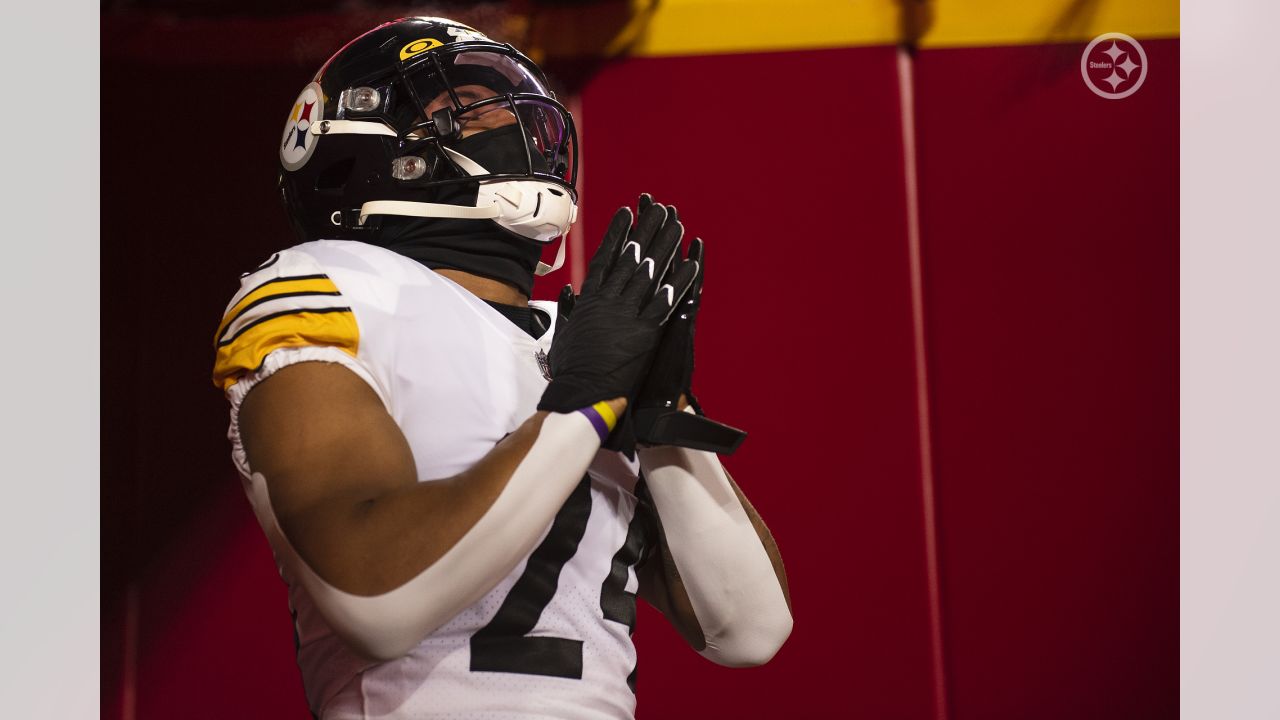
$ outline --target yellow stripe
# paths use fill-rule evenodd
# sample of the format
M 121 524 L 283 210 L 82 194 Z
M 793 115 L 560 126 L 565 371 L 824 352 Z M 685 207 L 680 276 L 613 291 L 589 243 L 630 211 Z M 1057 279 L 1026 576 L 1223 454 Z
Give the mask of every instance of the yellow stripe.
M 632 0 L 630 13 L 598 6 L 576 4 L 550 9 L 538 18 L 537 47 L 558 55 L 628 55 L 646 57 L 818 49 L 897 44 L 912 35 L 921 47 L 932 48 L 1085 42 L 1104 32 L 1121 32 L 1141 39 L 1179 36 L 1179 5 L 1177 0 L 1098 0 L 1089 4 L 1073 0 L 937 0 L 920 5 L 913 0 L 793 0 L 783 5 L 771 0 Z
M 225 392 L 245 374 L 258 369 L 269 353 L 279 348 L 310 346 L 335 346 L 354 357 L 358 354 L 359 332 L 353 313 L 348 310 L 328 313 L 303 312 L 272 318 L 243 332 L 234 342 L 220 348 L 217 353 L 213 374 L 213 383 Z
M 635 56 L 692 55 L 770 51 L 883 44 L 896 37 L 898 10 L 889 0 L 836 1 L 828 0 L 794 0 L 785 4 L 763 0 L 662 0 L 628 53 Z
M 1142 40 L 1178 37 L 1180 32 L 1179 3 L 1175 0 L 1099 0 L 1095 3 L 1083 3 L 1072 0 L 1055 0 L 1048 2 L 1030 2 L 1023 0 L 945 0 L 937 3 L 933 23 L 921 40 L 922 47 L 953 47 L 1083 42 L 1107 32 L 1121 32 Z M 1071 12 L 1072 7 L 1085 9 Z
M 617 421 L 617 417 L 609 404 L 604 401 L 599 401 L 591 407 L 597 412 L 606 424 L 607 428 L 611 431 L 615 428 Z
M 245 307 L 262 298 L 283 293 L 304 292 L 338 292 L 336 285 L 329 278 L 320 278 L 304 280 L 284 280 L 267 284 L 248 294 L 226 312 L 215 334 L 215 345 L 227 326 Z

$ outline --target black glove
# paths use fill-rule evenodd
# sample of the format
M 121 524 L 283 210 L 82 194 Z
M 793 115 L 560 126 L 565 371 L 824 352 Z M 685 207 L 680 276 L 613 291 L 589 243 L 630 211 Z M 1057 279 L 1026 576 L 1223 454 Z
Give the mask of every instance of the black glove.
M 652 205 L 643 212 L 635 229 L 631 230 L 632 212 L 624 207 L 617 212 L 589 267 L 580 298 L 567 302 L 563 292 L 561 310 L 571 311 L 572 319 L 561 313 L 548 359 L 552 379 L 537 408 L 568 413 L 614 397 L 633 398 L 650 365 L 661 331 L 673 308 L 693 282 L 697 265 L 687 261 L 679 262 L 665 278 L 659 272 L 671 266 L 683 232 L 679 223 L 661 205 Z M 671 285 L 674 291 L 654 294 L 659 282 Z
M 731 455 L 746 437 L 745 432 L 704 417 L 691 391 L 691 379 L 694 368 L 694 340 L 695 322 L 700 306 L 705 267 L 703 242 L 696 238 L 690 243 L 685 263 L 697 263 L 697 273 L 688 293 L 679 302 L 664 330 L 651 368 L 637 396 L 634 406 L 634 432 L 638 442 L 654 445 L 675 445 Z M 678 410 L 678 401 L 683 393 L 698 413 L 694 415 Z M 640 206 L 643 212 L 646 206 L 647 196 L 642 196 Z

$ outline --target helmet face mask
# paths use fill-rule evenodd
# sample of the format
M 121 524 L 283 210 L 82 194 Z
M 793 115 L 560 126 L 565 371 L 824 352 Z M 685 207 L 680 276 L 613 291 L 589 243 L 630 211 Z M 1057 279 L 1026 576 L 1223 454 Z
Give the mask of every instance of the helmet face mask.
M 576 134 L 570 114 L 555 98 L 538 67 L 511 46 L 493 42 L 471 28 L 440 18 L 406 18 L 382 25 L 353 40 L 327 61 L 293 106 L 282 141 L 280 187 L 292 222 L 301 239 L 355 239 L 376 243 L 380 215 L 489 219 L 515 235 L 545 243 L 563 234 L 576 216 Z M 475 188 L 476 206 L 456 205 L 461 187 Z

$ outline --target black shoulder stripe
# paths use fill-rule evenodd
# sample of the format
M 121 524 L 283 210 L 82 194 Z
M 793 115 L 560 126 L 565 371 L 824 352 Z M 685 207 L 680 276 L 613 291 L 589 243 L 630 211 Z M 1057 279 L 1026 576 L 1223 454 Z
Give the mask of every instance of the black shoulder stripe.
M 246 297 L 264 287 L 275 283 L 301 280 L 324 279 L 329 279 L 329 275 L 322 273 L 317 274 L 303 275 L 273 278 L 260 284 L 245 292 L 238 294 L 238 297 Z
M 218 343 L 219 347 L 225 346 L 232 343 L 237 338 L 248 330 L 260 324 L 279 317 L 296 314 L 311 313 L 320 314 L 342 312 L 351 312 L 351 307 L 330 307 L 326 308 L 301 308 L 288 310 L 266 315 L 252 322 L 248 323 L 237 331 L 234 335 Z
M 244 307 L 225 323 L 226 328 L 219 340 L 219 345 L 229 329 L 234 326 L 236 321 L 248 311 L 254 307 L 273 300 L 290 297 L 307 296 L 342 296 L 340 291 L 298 291 L 294 292 L 289 292 L 279 293 L 262 297 L 250 303 Z

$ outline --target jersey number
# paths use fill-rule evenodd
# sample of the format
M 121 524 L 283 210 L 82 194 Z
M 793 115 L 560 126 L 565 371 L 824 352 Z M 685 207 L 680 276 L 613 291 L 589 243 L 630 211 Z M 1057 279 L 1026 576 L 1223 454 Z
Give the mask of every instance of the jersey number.
M 530 636 L 542 613 L 555 595 L 561 570 L 574 555 L 585 533 L 591 510 L 590 480 L 585 476 L 557 514 L 545 539 L 529 556 L 525 569 L 490 622 L 470 637 L 471 671 L 501 672 L 581 679 L 583 670 L 583 640 L 553 637 Z M 624 546 L 614 555 L 611 571 L 601 587 L 601 606 L 605 619 L 625 624 L 633 630 L 635 619 L 635 595 L 624 590 L 630 569 L 639 559 L 643 545 L 643 535 L 638 510 L 630 525 Z

